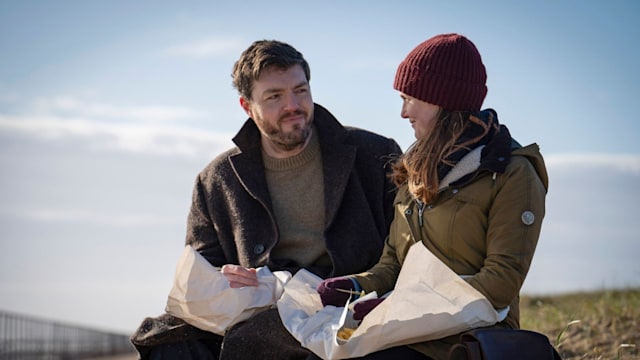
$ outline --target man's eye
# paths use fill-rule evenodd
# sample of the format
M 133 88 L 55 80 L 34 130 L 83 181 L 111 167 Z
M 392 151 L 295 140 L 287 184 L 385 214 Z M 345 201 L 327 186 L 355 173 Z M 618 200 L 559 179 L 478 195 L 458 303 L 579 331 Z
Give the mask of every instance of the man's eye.
M 274 94 L 267 97 L 267 100 L 276 100 L 280 98 L 280 94 Z

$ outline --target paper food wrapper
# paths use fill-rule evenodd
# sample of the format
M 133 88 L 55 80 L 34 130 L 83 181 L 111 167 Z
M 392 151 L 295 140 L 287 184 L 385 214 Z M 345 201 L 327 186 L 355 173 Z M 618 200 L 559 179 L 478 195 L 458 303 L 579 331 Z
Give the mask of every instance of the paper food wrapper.
M 237 323 L 245 320 L 257 313 L 273 306 L 283 293 L 285 284 L 291 279 L 291 273 L 284 271 L 272 272 L 266 267 L 256 269 L 259 283 L 257 287 L 230 288 L 228 281 L 218 268 L 213 266 L 194 249 L 187 245 L 178 261 L 174 278 L 173 286 L 169 294 L 166 307 L 167 312 L 200 329 L 223 335 L 227 329 Z
M 492 325 L 506 318 L 508 308 L 497 312 L 487 299 L 450 269 L 420 243 L 416 243 L 411 247 L 403 265 L 394 289 L 385 300 L 372 310 L 362 321 L 347 341 L 338 339 L 337 334 L 342 327 L 355 327 L 347 302 L 345 307 L 323 306 L 315 287 L 323 280 L 306 270 L 301 270 L 286 283 L 283 295 L 277 302 L 278 311 L 285 327 L 301 344 L 323 359 L 340 359 L 363 356 L 373 352 L 392 347 L 437 339 L 459 333 L 474 328 Z

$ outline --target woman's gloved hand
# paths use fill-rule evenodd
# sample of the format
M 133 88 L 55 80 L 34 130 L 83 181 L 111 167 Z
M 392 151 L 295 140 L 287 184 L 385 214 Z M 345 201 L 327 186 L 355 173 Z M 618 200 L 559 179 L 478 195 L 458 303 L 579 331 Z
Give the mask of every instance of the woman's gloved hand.
M 329 278 L 322 281 L 317 287 L 317 292 L 319 293 L 323 306 L 331 305 L 340 307 L 344 306 L 352 291 L 356 291 L 354 281 L 346 277 L 338 277 L 334 278 Z
M 355 304 L 353 308 L 354 313 L 353 314 L 353 320 L 361 320 L 374 308 L 387 298 L 377 298 L 375 299 L 365 300 Z

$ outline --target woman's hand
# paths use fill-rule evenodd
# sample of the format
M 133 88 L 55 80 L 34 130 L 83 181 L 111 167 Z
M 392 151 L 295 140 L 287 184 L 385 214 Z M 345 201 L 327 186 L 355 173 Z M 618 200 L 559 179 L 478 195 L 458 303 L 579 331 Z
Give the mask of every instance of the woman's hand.
M 331 305 L 341 307 L 345 306 L 346 302 L 354 290 L 354 283 L 350 278 L 342 277 L 338 277 L 336 278 L 331 278 L 323 280 L 317 287 L 317 292 L 319 293 L 323 306 Z
M 354 311 L 353 316 L 353 320 L 362 320 L 366 315 L 383 301 L 387 298 L 379 298 L 361 301 L 361 302 L 355 304 L 353 308 Z

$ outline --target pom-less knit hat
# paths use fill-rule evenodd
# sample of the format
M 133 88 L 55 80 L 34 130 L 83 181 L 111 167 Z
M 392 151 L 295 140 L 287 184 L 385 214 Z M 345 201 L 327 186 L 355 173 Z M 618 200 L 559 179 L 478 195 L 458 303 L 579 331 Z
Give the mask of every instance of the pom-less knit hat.
M 394 89 L 415 98 L 443 108 L 450 111 L 468 111 L 475 112 L 480 110 L 487 92 L 486 81 L 486 72 L 479 53 L 474 44 L 465 37 L 457 34 L 442 34 L 433 37 L 420 44 L 410 52 L 398 67 L 394 83 Z

